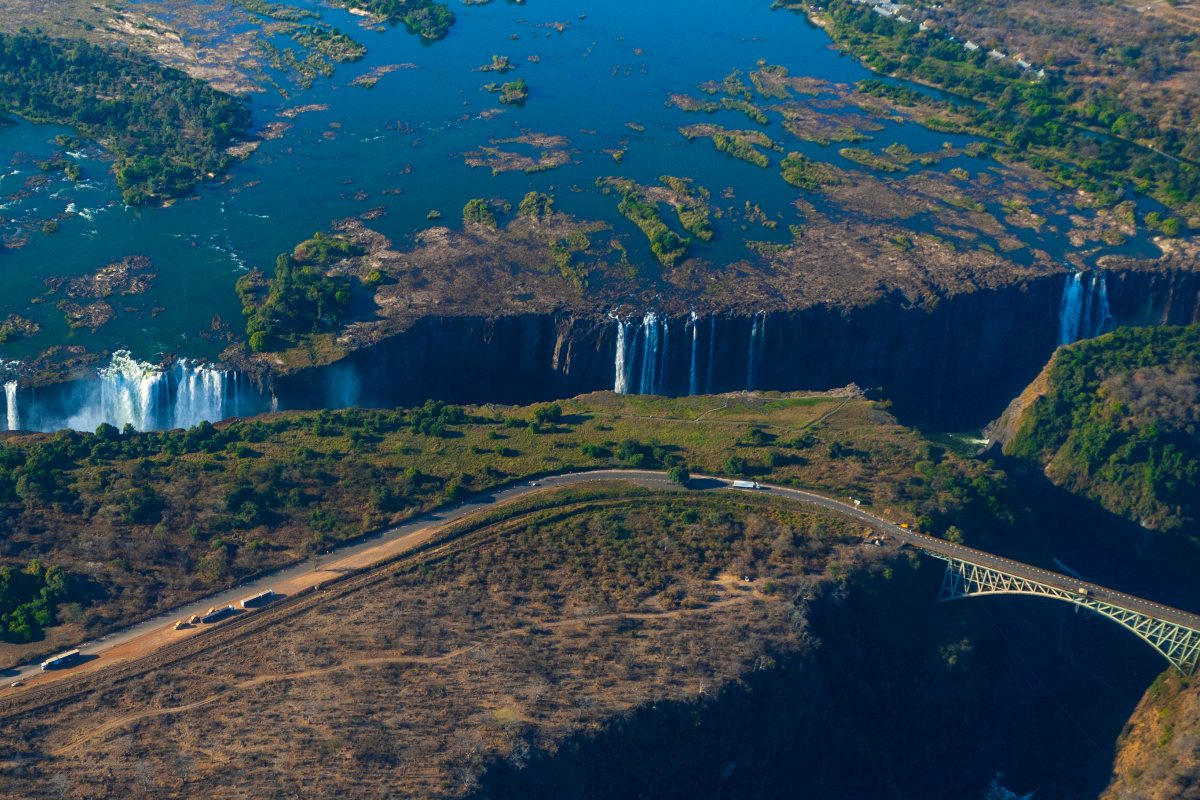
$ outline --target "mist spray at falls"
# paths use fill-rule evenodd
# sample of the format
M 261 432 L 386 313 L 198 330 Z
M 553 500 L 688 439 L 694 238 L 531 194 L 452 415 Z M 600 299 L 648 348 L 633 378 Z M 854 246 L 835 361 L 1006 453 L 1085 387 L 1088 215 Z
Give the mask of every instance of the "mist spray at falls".
M 1060 306 L 1059 319 L 1059 344 L 1068 344 L 1078 340 L 1098 336 L 1111 330 L 1114 321 L 1109 306 L 1106 279 L 1102 272 L 1079 272 L 1066 278 Z
M 212 422 L 261 410 L 262 399 L 241 373 L 189 359 L 181 359 L 168 366 L 136 360 L 129 351 L 116 351 L 107 364 L 97 370 L 92 378 L 68 382 L 34 395 L 34 390 L 21 387 L 17 380 L 6 381 L 4 427 L 9 430 L 21 429 L 51 431 L 67 428 L 90 431 L 105 423 L 121 428 L 129 425 L 140 431 L 193 427 L 203 421 Z
M 85 406 L 71 424 L 73 428 L 90 430 L 105 422 L 121 428 L 128 423 L 141 432 L 159 427 L 159 420 L 166 416 L 169 405 L 169 387 L 167 373 L 160 367 L 133 359 L 129 351 L 117 351 L 112 357 L 110 364 L 99 370 L 99 406 Z
M 18 385 L 15 379 L 4 383 L 6 413 L 5 420 L 5 429 L 9 431 L 15 431 L 20 430 L 20 424 L 17 393 Z

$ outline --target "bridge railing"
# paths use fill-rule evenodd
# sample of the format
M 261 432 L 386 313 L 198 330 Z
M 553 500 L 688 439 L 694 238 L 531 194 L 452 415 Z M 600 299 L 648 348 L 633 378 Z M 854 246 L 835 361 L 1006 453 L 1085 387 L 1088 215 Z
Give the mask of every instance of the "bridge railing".
M 1149 644 L 1183 674 L 1194 675 L 1200 661 L 1200 629 L 1155 616 L 1140 609 L 1134 609 L 1095 595 L 1090 588 L 1082 586 L 1077 590 L 1068 589 L 988 565 L 977 564 L 969 560 L 922 548 L 929 555 L 947 562 L 940 595 L 941 601 L 993 594 L 1014 594 L 1046 597 L 1071 603 L 1106 617 L 1130 631 Z M 1070 579 L 1063 575 L 1063 583 L 1070 583 Z

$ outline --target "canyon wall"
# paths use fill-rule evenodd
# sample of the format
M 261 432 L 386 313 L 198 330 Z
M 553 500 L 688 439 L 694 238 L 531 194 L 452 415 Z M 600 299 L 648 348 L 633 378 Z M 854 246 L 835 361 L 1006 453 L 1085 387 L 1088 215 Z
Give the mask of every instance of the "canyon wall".
M 870 305 L 847 309 L 823 305 L 792 311 L 666 315 L 650 309 L 618 317 L 557 312 L 494 317 L 432 316 L 422 318 L 402 333 L 356 351 L 333 365 L 268 376 L 258 386 L 236 371 L 180 362 L 164 369 L 120 353 L 94 376 L 35 390 L 21 383 L 19 366 L 5 365 L 6 413 L 1 421 L 5 429 L 93 428 L 101 422 L 144 429 L 170 427 L 275 409 L 411 405 L 432 398 L 461 403 L 532 403 L 599 390 L 677 395 L 745 390 L 825 390 L 853 383 L 891 401 L 901 419 L 947 429 L 977 427 L 992 419 L 1036 375 L 1060 343 L 1104 333 L 1119 324 L 1185 324 L 1200 321 L 1200 272 L 1111 272 L 1053 276 L 914 304 L 900 295 L 885 296 Z
M 430 396 L 457 402 L 531 403 L 598 390 L 676 395 L 744 390 L 822 390 L 854 383 L 892 401 L 901 418 L 948 428 L 980 425 L 993 417 L 1035 376 L 1061 341 L 1101 334 L 1118 324 L 1183 324 L 1200 320 L 1200 273 L 1130 272 L 1057 276 L 915 305 L 893 295 L 868 306 L 846 310 L 824 306 L 795 311 L 670 316 L 651 311 L 631 316 L 583 319 L 565 313 L 498 318 L 426 317 L 401 335 L 356 352 L 339 364 L 276 377 L 272 386 L 283 408 L 314 408 L 349 404 L 390 405 L 418 403 Z

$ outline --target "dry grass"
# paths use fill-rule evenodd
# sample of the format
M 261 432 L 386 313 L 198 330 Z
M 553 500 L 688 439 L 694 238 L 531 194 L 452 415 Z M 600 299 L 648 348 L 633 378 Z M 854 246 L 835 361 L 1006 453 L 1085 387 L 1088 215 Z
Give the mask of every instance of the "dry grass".
M 0 769 L 0 782 L 21 797 L 309 797 L 456 796 L 473 789 L 485 765 L 495 757 L 522 762 L 533 749 L 552 748 L 572 733 L 594 730 L 631 708 L 655 700 L 700 698 L 754 668 L 764 656 L 804 652 L 808 641 L 804 604 L 827 564 L 840 563 L 839 572 L 881 551 L 839 541 L 857 541 L 839 519 L 756 507 L 736 507 L 670 498 L 648 499 L 622 508 L 549 518 L 463 545 L 453 557 L 403 571 L 383 590 L 361 592 L 280 624 L 254 639 L 12 724 L 7 731 L 14 743 Z

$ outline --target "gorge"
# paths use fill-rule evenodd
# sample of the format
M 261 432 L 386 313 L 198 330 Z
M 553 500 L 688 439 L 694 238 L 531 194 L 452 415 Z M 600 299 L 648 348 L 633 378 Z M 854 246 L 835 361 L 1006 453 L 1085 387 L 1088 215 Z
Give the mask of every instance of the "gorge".
M 258 375 L 184 359 L 162 366 L 138 360 L 121 350 L 92 375 L 39 387 L 24 380 L 20 363 L 6 364 L 7 429 L 54 430 L 65 427 L 89 430 L 102 423 L 148 430 L 182 427 L 270 410 L 405 405 L 431 397 L 452 402 L 530 403 L 610 388 L 618 393 L 680 395 L 760 389 L 823 390 L 852 383 L 878 391 L 905 418 L 952 427 L 981 427 L 1040 370 L 1057 344 L 1098 336 L 1118 324 L 1186 324 L 1200 320 L 1200 273 L 1125 270 L 1050 276 L 1002 288 L 955 295 L 921 306 L 893 296 L 864 307 L 721 313 L 613 312 L 592 317 L 552 312 L 493 318 L 436 316 L 420 319 L 402 333 L 353 352 L 333 365 Z

